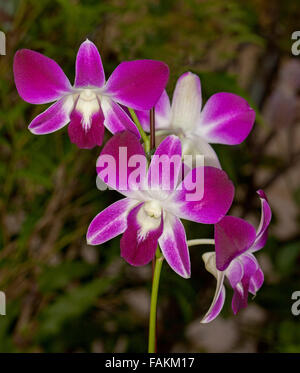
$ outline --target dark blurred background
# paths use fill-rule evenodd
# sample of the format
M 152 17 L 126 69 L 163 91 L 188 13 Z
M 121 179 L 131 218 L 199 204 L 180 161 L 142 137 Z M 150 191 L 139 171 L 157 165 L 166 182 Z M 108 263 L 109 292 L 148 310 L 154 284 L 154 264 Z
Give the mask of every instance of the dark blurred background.
M 248 139 L 240 146 L 215 146 L 223 167 L 235 183 L 236 194 L 231 213 L 258 224 L 260 216 L 259 201 L 255 191 L 262 187 L 267 194 L 273 211 L 273 217 L 268 244 L 257 256 L 265 272 L 265 283 L 254 300 L 250 299 L 248 308 L 233 316 L 230 304 L 232 291 L 227 287 L 227 299 L 221 316 L 210 324 L 202 325 L 198 322 L 209 307 L 215 288 L 215 280 L 204 268 L 201 255 L 212 247 L 191 247 L 192 277 L 188 280 L 182 279 L 164 263 L 160 290 L 158 324 L 158 351 L 166 352 L 300 352 L 300 318 L 291 314 L 291 294 L 300 288 L 300 244 L 299 221 L 300 193 L 300 58 L 291 54 L 291 33 L 299 28 L 300 4 L 293 0 L 277 1 L 249 0 L 192 0 L 188 1 L 156 0 L 85 0 L 0 0 L 0 29 L 7 34 L 7 55 L 0 57 L 0 289 L 7 294 L 7 316 L 0 316 L 0 352 L 145 352 L 147 345 L 151 266 L 136 268 L 130 266 L 119 257 L 119 237 L 98 247 L 86 246 L 85 235 L 89 222 L 100 211 L 121 197 L 114 191 L 99 192 L 96 187 L 95 161 L 101 149 L 81 150 L 69 142 L 66 128 L 50 135 L 34 136 L 27 129 L 29 122 L 45 107 L 27 104 L 20 99 L 13 82 L 12 61 L 17 48 L 27 48 L 37 50 L 56 60 L 73 81 L 76 54 L 79 46 L 87 37 L 98 46 L 108 76 L 120 61 L 142 58 L 161 59 L 170 66 L 171 74 L 167 90 L 171 94 L 179 74 L 189 70 L 201 76 L 204 98 L 220 91 L 234 92 L 246 98 L 257 111 L 255 127 Z M 212 237 L 213 227 L 198 224 L 186 223 L 188 238 Z

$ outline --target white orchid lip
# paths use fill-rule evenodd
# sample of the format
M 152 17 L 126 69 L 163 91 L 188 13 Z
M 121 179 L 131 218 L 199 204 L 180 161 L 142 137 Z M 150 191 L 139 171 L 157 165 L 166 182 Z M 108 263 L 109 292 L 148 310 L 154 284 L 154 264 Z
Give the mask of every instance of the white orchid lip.
M 82 127 L 86 133 L 91 128 L 92 122 L 92 116 L 100 110 L 101 106 L 101 90 L 98 88 L 89 87 L 87 88 L 82 88 L 78 89 L 74 88 L 72 95 L 75 103 L 74 109 L 79 112 L 82 116 Z
M 87 88 L 88 89 L 83 89 L 81 93 L 80 94 L 80 98 L 85 101 L 92 101 L 96 99 L 97 97 L 96 93 L 91 89 Z
M 155 218 L 157 219 L 161 217 L 162 213 L 162 208 L 157 200 L 153 200 L 146 202 L 144 205 L 144 209 L 148 216 L 151 217 Z
M 162 214 L 162 210 L 157 201 L 153 200 L 144 203 L 140 209 L 137 215 L 137 221 L 140 227 L 139 234 L 139 238 L 142 239 L 146 237 L 149 231 L 153 231 L 157 229 L 158 229 L 161 224 Z

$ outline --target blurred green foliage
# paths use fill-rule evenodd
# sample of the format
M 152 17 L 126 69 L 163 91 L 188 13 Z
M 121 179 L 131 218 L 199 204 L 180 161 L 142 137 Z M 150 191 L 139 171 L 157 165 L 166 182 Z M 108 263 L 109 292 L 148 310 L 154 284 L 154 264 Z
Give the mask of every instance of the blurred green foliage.
M 114 0 L 13 0 L 0 3 L 0 28 L 7 34 L 7 56 L 0 56 L 0 209 L 1 219 L 0 242 L 0 287 L 7 295 L 7 315 L 0 318 L 0 352 L 25 352 L 114 351 L 145 352 L 147 337 L 147 314 L 144 318 L 128 301 L 128 289 L 135 296 L 135 290 L 143 288 L 150 292 L 151 270 L 132 268 L 119 258 L 119 238 L 95 248 L 86 246 L 85 235 L 89 222 L 100 211 L 120 197 L 113 191 L 99 192 L 96 187 L 95 161 L 100 149 L 79 150 L 69 141 L 66 129 L 50 135 L 34 136 L 27 129 L 28 124 L 44 108 L 24 103 L 18 95 L 13 82 L 12 65 L 15 51 L 20 48 L 30 48 L 41 52 L 58 61 L 72 82 L 77 48 L 87 37 L 95 42 L 100 51 L 107 77 L 120 61 L 141 58 L 161 59 L 170 66 L 171 74 L 168 91 L 172 92 L 177 78 L 183 71 L 190 70 L 200 75 L 202 81 L 204 100 L 217 91 L 228 91 L 240 94 L 252 103 L 256 101 L 246 86 L 242 89 L 233 70 L 243 45 L 254 45 L 266 52 L 270 45 L 280 54 L 289 53 L 286 36 L 292 26 L 295 2 L 285 1 L 283 14 L 281 2 L 275 1 L 268 7 L 264 1 L 210 0 L 173 1 L 169 0 L 120 1 Z M 264 252 L 268 256 L 279 279 L 275 284 L 267 282 L 255 300 L 267 313 L 267 320 L 260 330 L 242 330 L 244 338 L 255 335 L 258 351 L 300 351 L 300 337 L 296 319 L 290 312 L 290 294 L 299 287 L 299 236 L 283 242 L 272 236 Z M 187 343 L 184 332 L 186 326 L 204 313 L 211 299 L 215 283 L 211 276 L 205 272 L 201 257 L 206 248 L 193 248 L 191 252 L 192 266 L 192 278 L 188 281 L 180 278 L 164 264 L 160 290 L 159 351 L 170 351 L 176 342 Z M 223 166 L 237 187 L 236 208 L 245 209 L 249 202 L 244 191 L 251 184 L 253 152 L 250 141 L 236 147 L 215 146 Z M 187 236 L 191 238 L 212 236 L 212 227 L 186 223 Z M 276 162 L 261 154 L 259 167 L 276 168 Z M 232 317 L 228 298 L 222 316 Z M 274 21 L 282 25 L 273 40 L 272 33 Z M 254 213 L 259 213 L 258 204 L 248 206 Z M 294 200 L 299 206 L 299 189 Z M 255 190 L 250 189 L 255 201 Z

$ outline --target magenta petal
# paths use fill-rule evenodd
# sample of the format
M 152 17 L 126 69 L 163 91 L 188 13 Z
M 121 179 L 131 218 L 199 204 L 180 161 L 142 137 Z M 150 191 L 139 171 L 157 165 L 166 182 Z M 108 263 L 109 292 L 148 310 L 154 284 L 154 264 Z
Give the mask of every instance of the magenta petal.
M 232 145 L 241 143 L 249 134 L 253 126 L 255 119 L 255 113 L 244 99 L 239 96 L 229 93 L 217 93 L 208 100 L 202 111 L 199 124 L 197 128 L 197 133 L 204 138 L 210 143 L 218 143 Z
M 56 131 L 60 129 L 66 125 L 70 120 L 70 113 L 73 108 L 73 98 L 63 98 L 58 101 L 52 105 L 42 113 L 37 116 L 30 124 L 28 128 L 34 134 L 38 135 L 51 133 Z
M 150 110 L 135 110 L 135 112 L 142 127 L 144 131 L 149 133 L 150 131 Z M 157 124 L 157 115 L 155 115 L 155 124 Z M 128 112 L 129 114 L 129 111 Z
M 121 107 L 121 106 L 106 97 L 101 99 L 101 105 L 104 115 L 105 119 L 104 124 L 107 129 L 113 134 L 127 130 L 135 134 L 138 139 L 140 138 L 140 134 L 135 124 Z
M 267 198 L 265 194 L 262 190 L 258 190 L 257 193 L 259 194 L 261 202 L 261 218 L 259 226 L 257 230 L 257 236 L 255 241 L 252 247 L 251 248 L 251 252 L 254 252 L 260 250 L 265 244 L 267 240 L 268 234 L 268 227 L 270 223 L 272 215 L 271 209 L 268 203 L 268 202 Z
M 223 307 L 225 300 L 225 294 L 226 294 L 224 285 L 223 287 L 222 285 L 219 295 L 213 303 L 210 309 L 201 321 L 201 323 L 208 323 L 214 320 L 220 313 Z
M 15 54 L 13 67 L 15 83 L 19 94 L 23 100 L 33 104 L 39 104 L 48 103 L 56 100 L 63 96 L 66 93 L 70 91 L 71 87 L 70 83 L 63 71 L 55 61 L 37 52 L 26 49 L 21 49 Z
M 251 279 L 257 271 L 259 267 L 256 258 L 252 254 L 248 254 L 241 255 L 239 258 L 243 266 L 244 274 L 242 279 L 240 283 L 235 287 L 232 302 L 232 307 L 234 314 L 238 313 L 240 309 L 247 307 L 248 301 L 248 293 L 250 289 L 250 283 Z
M 222 220 L 215 225 L 215 239 L 216 261 L 216 266 L 218 270 L 223 271 L 227 268 L 232 260 L 243 253 L 250 248 L 254 241 L 256 236 L 255 228 L 250 224 L 242 219 L 236 217 L 230 216 L 225 216 Z
M 170 128 L 171 112 L 170 101 L 167 92 L 164 90 L 155 107 L 155 126 L 156 130 Z M 136 114 L 145 132 L 150 132 L 150 110 L 145 110 L 141 111 L 136 109 Z
M 159 239 L 159 244 L 163 254 L 168 263 L 175 272 L 181 276 L 185 278 L 189 278 L 191 273 L 191 269 L 190 258 L 186 238 L 185 230 L 180 220 L 176 217 L 168 213 L 164 220 L 164 228 L 163 233 Z
M 116 134 L 106 143 L 97 161 L 97 173 L 101 180 L 111 187 L 127 195 L 127 192 L 130 192 L 134 179 L 131 177 L 136 170 L 140 170 L 142 175 L 146 176 L 146 172 L 147 162 L 144 150 L 140 142 L 135 135 L 128 131 L 124 131 Z M 135 158 L 145 162 L 140 165 L 129 164 L 130 158 L 132 160 Z M 141 182 L 144 180 L 136 180 Z
M 93 114 L 91 118 L 91 124 L 89 128 L 84 128 L 83 123 L 83 118 L 80 112 L 79 113 L 76 109 L 72 112 L 70 117 L 71 121 L 68 127 L 68 131 L 71 142 L 75 144 L 80 148 L 86 149 L 90 149 L 96 146 L 101 146 L 103 139 L 104 132 L 104 128 L 103 124 L 104 118 L 101 110 L 99 107 L 99 111 Z
M 262 268 L 258 268 L 253 276 L 251 277 L 249 285 L 249 292 L 254 295 L 256 295 L 257 292 L 261 287 L 264 281 L 264 275 L 261 269 Z
M 98 245 L 103 243 L 117 236 L 125 231 L 127 226 L 127 216 L 129 211 L 133 206 L 135 202 L 127 198 L 125 198 L 114 203 L 107 208 L 101 212 L 93 219 L 88 228 L 87 235 L 87 240 L 88 244 L 93 245 Z
M 181 218 L 194 221 L 201 223 L 212 224 L 216 223 L 223 218 L 231 206 L 234 194 L 234 187 L 232 183 L 225 172 L 219 169 L 212 167 L 199 167 L 190 171 L 181 184 L 177 188 L 173 195 L 172 202 L 176 204 L 174 211 L 175 215 Z
M 162 142 L 158 147 L 152 157 L 148 173 L 148 185 L 151 186 L 150 190 L 161 190 L 166 191 L 167 195 L 171 192 L 170 191 L 175 189 L 177 185 L 182 163 L 181 154 L 181 142 L 177 136 L 172 135 L 165 138 Z
M 233 260 L 230 264 L 228 268 L 226 270 L 226 275 L 229 281 L 232 288 L 234 289 L 241 281 L 244 275 L 244 269 L 242 263 L 238 260 Z
M 205 253 L 203 256 L 203 261 L 204 259 L 206 269 L 216 277 L 217 283 L 215 292 L 213 300 L 209 309 L 201 321 L 201 323 L 207 323 L 211 321 L 216 318 L 221 311 L 224 304 L 225 298 L 225 292 L 224 281 L 225 273 L 216 270 L 215 265 L 215 258 L 213 253 Z
M 158 101 L 155 106 L 155 127 L 157 130 L 161 129 L 170 128 L 171 110 L 170 100 L 166 91 L 164 90 Z M 150 132 L 150 127 L 149 130 Z
M 232 300 L 232 309 L 234 314 L 236 315 L 242 308 L 246 308 L 248 304 L 248 293 L 246 292 L 245 296 L 243 292 L 238 287 L 234 289 L 234 292 Z
M 121 256 L 130 264 L 134 266 L 140 266 L 148 264 L 154 257 L 158 242 L 158 239 L 162 233 L 163 229 L 163 221 L 161 217 L 158 226 L 145 230 L 144 223 L 145 225 L 145 219 L 153 219 L 146 216 L 143 212 L 143 203 L 142 203 L 132 209 L 128 215 L 127 222 L 127 228 L 122 237 L 120 242 L 121 252 Z
M 243 279 L 246 277 L 250 279 L 256 272 L 259 267 L 258 263 L 254 255 L 250 253 L 246 253 L 239 258 L 239 259 L 242 263 L 244 270 L 244 274 Z
M 119 65 L 114 71 L 110 77 L 106 85 L 106 93 L 112 95 L 115 100 L 121 104 L 134 109 L 143 110 L 148 110 L 155 106 L 163 91 L 167 83 L 169 75 L 169 70 L 167 65 L 159 61 L 149 60 L 135 60 L 137 61 L 124 62 Z
M 91 86 L 102 87 L 105 82 L 105 76 L 103 67 L 100 55 L 97 48 L 94 43 L 88 40 L 82 43 L 78 51 L 76 61 L 76 66 L 75 87 L 84 87 Z

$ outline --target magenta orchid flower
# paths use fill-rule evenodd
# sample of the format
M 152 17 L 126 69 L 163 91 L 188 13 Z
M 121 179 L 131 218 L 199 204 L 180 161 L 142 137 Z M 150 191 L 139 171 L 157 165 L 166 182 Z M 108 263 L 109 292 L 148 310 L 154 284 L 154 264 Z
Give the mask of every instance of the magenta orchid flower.
M 168 131 L 178 135 L 182 139 L 183 154 L 203 154 L 205 157 L 205 165 L 221 168 L 218 158 L 214 150 L 209 144 L 221 144 L 234 145 L 242 143 L 250 132 L 253 126 L 255 119 L 255 112 L 249 105 L 246 100 L 236 94 L 228 93 L 218 93 L 211 96 L 202 109 L 202 102 L 201 85 L 199 77 L 191 72 L 187 72 L 180 76 L 178 80 L 173 94 L 172 105 L 165 90 L 155 107 L 156 115 L 156 129 L 161 130 Z M 149 114 L 146 110 L 138 113 L 137 114 L 145 131 L 149 131 Z
M 63 71 L 55 61 L 37 52 L 26 49 L 19 50 L 16 54 L 14 60 L 14 72 L 15 82 L 19 95 L 26 101 L 33 104 L 43 104 L 55 101 L 48 109 L 39 115 L 30 123 L 29 128 L 31 132 L 38 135 L 51 133 L 60 129 L 69 123 L 68 130 L 70 140 L 81 148 L 92 148 L 103 143 L 104 126 L 114 134 L 121 131 L 128 130 L 141 137 L 133 122 L 124 111 L 119 104 L 140 110 L 148 110 L 155 105 L 162 93 L 168 80 L 169 72 L 167 65 L 161 62 L 152 60 L 139 60 L 121 63 L 114 71 L 106 83 L 105 76 L 100 55 L 95 45 L 91 41 L 87 40 L 80 45 L 76 60 L 76 73 L 74 86 L 72 86 Z
M 224 279 L 227 278 L 234 291 L 232 302 L 232 308 L 235 315 L 239 310 L 247 306 L 248 297 L 248 293 L 255 295 L 262 285 L 264 280 L 264 275 L 253 253 L 263 248 L 266 242 L 268 233 L 268 227 L 270 223 L 272 213 L 265 194 L 261 189 L 258 193 L 261 200 L 261 206 L 262 210 L 260 223 L 257 230 L 249 223 L 242 219 L 231 216 L 226 216 L 215 225 L 215 252 L 208 252 L 203 255 L 206 269 L 217 278 L 217 284 L 214 298 L 210 308 L 202 320 L 202 323 L 207 323 L 215 319 L 221 311 L 225 300 L 225 294 Z
M 199 169 L 190 170 L 182 182 L 178 182 L 182 167 L 181 155 L 182 151 L 179 138 L 173 135 L 167 137 L 158 147 L 147 170 L 147 162 L 140 162 L 139 173 L 141 179 L 138 187 L 133 183 L 129 182 L 136 172 L 134 166 L 138 157 L 145 159 L 145 151 L 136 136 L 127 131 L 117 134 L 106 143 L 97 162 L 98 166 L 98 176 L 111 187 L 117 190 L 127 197 L 116 202 L 97 215 L 90 224 L 87 234 L 87 243 L 93 245 L 99 245 L 123 233 L 120 244 L 122 257 L 130 264 L 134 266 L 147 265 L 154 257 L 158 243 L 163 255 L 173 270 L 184 278 L 190 277 L 190 260 L 185 231 L 181 218 L 201 223 L 213 224 L 219 221 L 227 212 L 231 205 L 234 193 L 234 187 L 224 171 L 213 167 L 202 167 L 203 194 L 200 199 L 191 199 L 187 197 L 194 191 L 195 187 L 193 183 Z M 106 163 L 108 157 L 114 158 L 116 165 L 115 172 L 116 178 L 112 180 L 107 179 L 99 163 Z M 166 172 L 158 166 L 159 158 L 172 159 L 176 158 L 179 162 L 174 162 L 173 173 Z M 120 150 L 126 148 L 126 155 L 120 157 Z

